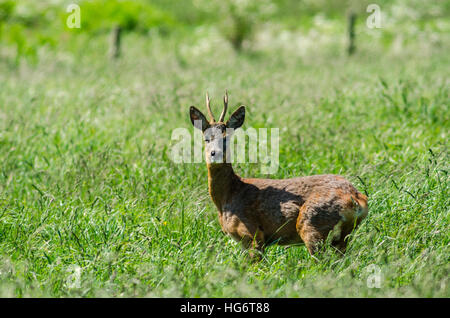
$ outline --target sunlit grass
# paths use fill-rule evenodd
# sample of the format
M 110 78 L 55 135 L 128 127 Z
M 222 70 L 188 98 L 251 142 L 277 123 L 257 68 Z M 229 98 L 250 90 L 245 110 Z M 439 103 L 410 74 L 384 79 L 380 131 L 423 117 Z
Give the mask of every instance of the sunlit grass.
M 392 296 L 448 297 L 449 252 L 448 133 L 449 127 L 447 49 L 436 47 L 430 56 L 406 59 L 364 50 L 351 59 L 340 57 L 333 59 L 311 56 L 303 60 L 296 55 L 267 51 L 238 55 L 225 45 L 200 51 L 187 40 L 129 36 L 124 39 L 124 53 L 121 60 L 112 62 L 105 59 L 106 39 L 90 42 L 74 56 L 49 53 L 36 66 L 11 69 L 2 65 L 0 76 L 0 296 L 176 296 L 205 297 Z M 359 190 L 368 194 L 370 209 L 368 218 L 352 235 L 346 255 L 342 257 L 328 249 L 314 261 L 303 247 L 270 247 L 261 263 L 249 264 L 241 248 L 221 232 L 215 208 L 208 196 L 205 164 L 175 164 L 169 159 L 172 130 L 179 127 L 191 129 L 187 108 L 193 104 L 203 109 L 205 90 L 211 94 L 214 109 L 218 110 L 224 89 L 229 90 L 231 108 L 244 103 L 248 110 L 245 127 L 280 127 L 280 166 L 273 178 L 326 173 L 339 173 L 349 178 Z M 368 288 L 367 281 L 372 263 L 382 271 L 381 288 Z M 257 164 L 240 164 L 234 168 L 242 176 L 263 177 Z M 80 286 L 70 286 L 73 265 L 81 267 Z M 333 55 L 332 47 L 323 56 Z

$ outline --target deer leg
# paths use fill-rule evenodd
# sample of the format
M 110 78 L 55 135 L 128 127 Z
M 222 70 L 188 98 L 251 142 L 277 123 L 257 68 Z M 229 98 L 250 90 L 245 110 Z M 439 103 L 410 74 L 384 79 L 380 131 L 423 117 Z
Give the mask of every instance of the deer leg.
M 333 241 L 331 244 L 343 254 L 345 253 L 346 249 L 347 241 L 343 238 L 345 237 L 341 237 L 338 241 Z
M 254 235 L 247 235 L 243 236 L 241 242 L 244 248 L 248 250 L 250 258 L 254 261 L 258 261 L 261 260 L 263 252 L 264 252 L 264 236 L 262 232 L 258 230 L 256 230 Z
M 299 230 L 298 231 L 301 238 L 305 244 L 310 254 L 313 255 L 319 250 L 320 244 L 322 244 L 325 240 L 322 234 L 313 227 L 311 226 L 305 225 Z
M 326 239 L 330 231 L 337 222 L 337 221 L 325 219 L 323 220 L 317 216 L 320 211 L 317 211 L 315 206 L 307 202 L 302 205 L 300 209 L 296 225 L 297 232 L 306 246 L 310 254 L 313 255 L 318 251 L 320 246 Z

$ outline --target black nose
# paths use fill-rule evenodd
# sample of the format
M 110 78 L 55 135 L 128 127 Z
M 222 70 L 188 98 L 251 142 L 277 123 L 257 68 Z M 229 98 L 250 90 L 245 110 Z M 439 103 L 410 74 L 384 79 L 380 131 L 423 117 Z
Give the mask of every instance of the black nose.
M 211 156 L 214 156 L 215 155 L 215 151 L 211 151 Z

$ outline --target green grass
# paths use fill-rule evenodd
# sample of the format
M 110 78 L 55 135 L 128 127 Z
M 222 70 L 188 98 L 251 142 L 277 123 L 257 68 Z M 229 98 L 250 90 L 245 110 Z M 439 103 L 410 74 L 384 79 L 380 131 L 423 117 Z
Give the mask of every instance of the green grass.
M 107 39 L 102 37 L 84 43 L 75 53 L 43 52 L 38 64 L 31 66 L 24 63 L 17 69 L 2 63 L 0 71 L 0 296 L 120 296 L 223 297 L 412 297 L 449 297 L 449 231 L 448 142 L 449 136 L 448 41 L 422 50 L 412 45 L 397 55 L 367 41 L 351 59 L 339 55 L 336 46 L 320 47 L 305 56 L 276 48 L 238 55 L 226 44 L 212 37 L 202 38 L 202 33 L 187 37 L 151 38 L 129 35 L 124 38 L 124 54 L 121 60 L 112 62 L 105 58 Z M 326 173 L 342 174 L 369 196 L 370 215 L 352 235 L 346 255 L 342 257 L 328 250 L 314 260 L 303 245 L 289 248 L 270 246 L 261 263 L 249 264 L 241 247 L 221 232 L 216 210 L 208 195 L 206 164 L 175 164 L 169 159 L 172 130 L 179 127 L 191 128 L 187 108 L 193 104 L 204 110 L 204 93 L 208 89 L 215 111 L 219 112 L 221 98 L 226 88 L 229 92 L 232 111 L 238 103 L 247 105 L 246 127 L 280 128 L 280 167 L 271 179 Z M 257 164 L 234 165 L 238 174 L 248 177 L 263 177 Z M 368 288 L 371 264 L 378 266 L 382 274 L 381 288 Z M 68 288 L 73 264 L 81 268 L 80 288 Z

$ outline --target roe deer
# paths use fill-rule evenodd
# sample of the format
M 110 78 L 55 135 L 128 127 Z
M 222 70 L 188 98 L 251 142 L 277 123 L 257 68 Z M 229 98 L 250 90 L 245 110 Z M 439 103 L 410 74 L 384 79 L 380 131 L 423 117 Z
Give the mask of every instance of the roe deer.
M 234 173 L 230 160 L 230 154 L 227 143 L 231 137 L 230 131 L 242 127 L 245 117 L 245 107 L 241 106 L 231 115 L 228 121 L 223 122 L 228 104 L 228 93 L 224 97 L 224 107 L 218 121 L 215 120 L 210 107 L 210 99 L 206 93 L 206 104 L 210 121 L 194 106 L 190 106 L 190 118 L 195 127 L 201 129 L 204 137 L 208 175 L 209 193 L 219 212 L 219 219 L 222 230 L 236 240 L 241 242 L 245 248 L 250 249 L 250 256 L 259 258 L 266 245 L 275 242 L 281 245 L 304 243 L 312 256 L 317 251 L 320 243 L 324 241 L 331 232 L 330 243 L 343 253 L 346 247 L 346 237 L 368 214 L 367 197 L 356 190 L 352 184 L 341 176 L 335 175 L 318 175 L 275 180 L 275 179 L 242 178 Z

